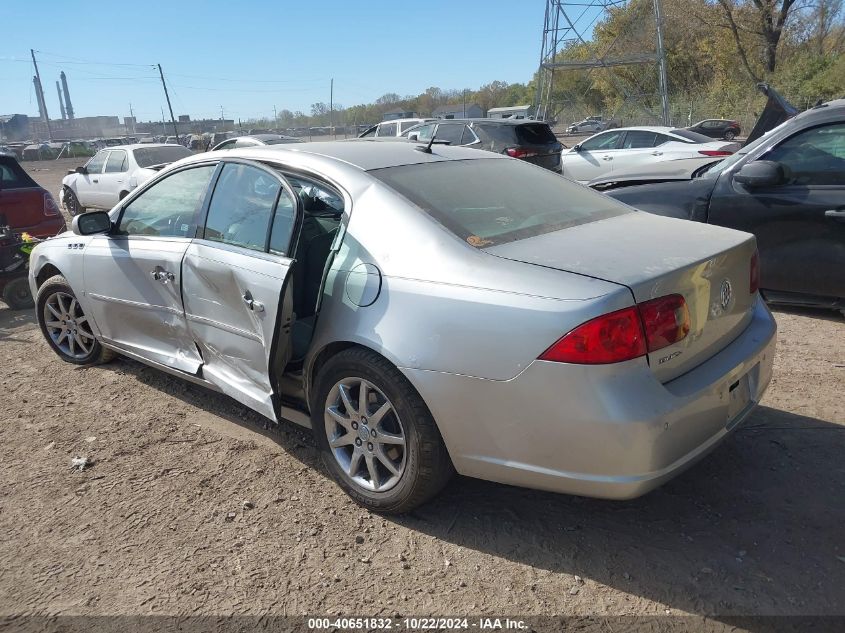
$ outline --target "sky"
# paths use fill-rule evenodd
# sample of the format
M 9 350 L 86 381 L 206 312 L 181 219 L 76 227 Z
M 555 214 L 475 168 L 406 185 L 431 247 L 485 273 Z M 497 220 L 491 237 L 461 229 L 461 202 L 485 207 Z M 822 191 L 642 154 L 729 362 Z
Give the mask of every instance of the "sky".
M 50 119 L 60 118 L 56 85 L 60 71 L 66 72 L 75 116 L 130 115 L 130 107 L 139 121 L 160 120 L 167 106 L 155 63 L 162 64 L 175 114 L 190 114 L 192 118 L 220 118 L 222 112 L 226 119 L 273 118 L 273 108 L 309 113 L 312 102 L 329 102 L 330 80 L 334 77 L 334 103 L 349 106 L 371 102 L 388 92 L 415 96 L 429 87 L 475 89 L 496 79 L 512 83 L 529 81 L 538 66 L 545 0 L 429 0 L 415 3 L 378 0 L 145 0 L 141 2 L 78 3 L 66 0 L 41 0 L 29 3 L 9 2 L 3 12 L 3 36 L 0 40 L 0 114 L 20 113 L 38 116 L 30 49 L 35 49 Z

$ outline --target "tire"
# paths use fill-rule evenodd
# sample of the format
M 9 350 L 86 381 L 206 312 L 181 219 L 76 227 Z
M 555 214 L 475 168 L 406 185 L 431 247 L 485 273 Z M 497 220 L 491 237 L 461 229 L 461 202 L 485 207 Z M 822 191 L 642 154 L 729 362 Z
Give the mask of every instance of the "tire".
M 332 356 L 319 371 L 316 378 L 311 410 L 312 429 L 325 466 L 338 484 L 357 503 L 372 511 L 387 514 L 398 514 L 411 511 L 439 493 L 454 474 L 454 468 L 433 417 L 419 394 L 395 366 L 372 351 L 360 348 L 351 348 Z M 359 399 L 363 382 L 368 385 L 368 403 L 362 415 Z M 371 462 L 376 473 L 376 485 L 373 484 Z M 346 394 L 350 407 L 344 405 L 343 388 Z M 384 460 L 389 460 L 395 470 L 390 470 Z M 335 446 L 330 445 L 330 433 Z M 398 445 L 399 437 L 405 444 Z
M 86 212 L 87 208 L 82 206 L 73 190 L 70 187 L 64 186 L 64 197 L 65 207 L 72 217 Z
M 736 136 L 734 132 L 732 131 L 727 131 L 724 135 L 724 139 L 728 141 L 732 141 L 735 137 Z
M 13 310 L 20 310 L 32 308 L 34 304 L 27 277 L 20 277 L 9 282 L 5 287 L 2 294 L 3 301 Z
M 41 331 L 50 347 L 66 362 L 79 365 L 85 365 L 105 363 L 113 359 L 115 355 L 113 351 L 106 348 L 95 338 L 71 287 L 63 276 L 57 275 L 48 279 L 38 290 L 36 302 L 36 314 Z

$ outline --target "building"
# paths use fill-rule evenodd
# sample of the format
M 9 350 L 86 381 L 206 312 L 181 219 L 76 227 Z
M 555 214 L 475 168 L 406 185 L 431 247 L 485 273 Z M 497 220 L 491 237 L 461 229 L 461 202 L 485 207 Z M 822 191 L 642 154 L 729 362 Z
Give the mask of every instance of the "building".
M 533 119 L 534 115 L 533 106 L 529 105 L 525 105 L 521 106 L 501 107 L 489 109 L 487 115 L 489 118 L 508 119 Z
M 30 138 L 44 140 L 52 136 L 53 139 L 77 139 L 111 137 L 118 137 L 126 134 L 126 128 L 120 121 L 119 116 L 96 116 L 92 117 L 77 117 L 73 119 L 61 120 L 51 119 L 49 132 L 46 123 L 39 120 L 30 122 Z
M 28 116 L 23 114 L 12 114 L 10 115 L 0 115 L 0 139 L 7 141 L 21 141 L 30 139 L 30 120 Z
M 463 118 L 484 118 L 484 110 L 477 104 L 461 104 L 451 104 L 440 106 L 434 109 L 432 114 L 434 118 L 448 119 Z
M 385 121 L 398 119 L 415 118 L 419 118 L 418 113 L 411 111 L 406 111 L 401 108 L 394 108 L 396 109 L 389 110 L 383 114 L 383 120 Z

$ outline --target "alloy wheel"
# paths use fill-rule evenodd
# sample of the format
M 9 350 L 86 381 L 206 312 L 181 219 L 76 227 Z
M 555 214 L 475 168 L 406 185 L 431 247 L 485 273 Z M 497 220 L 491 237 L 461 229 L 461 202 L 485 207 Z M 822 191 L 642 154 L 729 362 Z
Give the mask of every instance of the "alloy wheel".
M 69 357 L 78 360 L 84 359 L 91 354 L 95 341 L 89 322 L 77 300 L 74 296 L 64 292 L 55 292 L 47 298 L 43 310 L 43 318 L 47 332 L 55 346 L 64 354 Z
M 365 379 L 349 376 L 337 382 L 329 392 L 325 405 L 325 430 L 332 455 L 348 478 L 354 483 L 365 490 L 377 492 L 387 491 L 400 481 L 406 466 L 407 447 L 405 430 L 393 405 L 380 389 Z

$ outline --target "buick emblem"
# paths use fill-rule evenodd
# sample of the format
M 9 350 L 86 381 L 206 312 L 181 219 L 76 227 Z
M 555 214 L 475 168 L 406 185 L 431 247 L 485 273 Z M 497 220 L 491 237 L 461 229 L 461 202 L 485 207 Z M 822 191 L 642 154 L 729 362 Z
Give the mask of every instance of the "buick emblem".
M 727 279 L 722 281 L 720 288 L 719 295 L 720 306 L 722 310 L 726 310 L 730 304 L 732 297 L 732 286 L 729 280 Z

